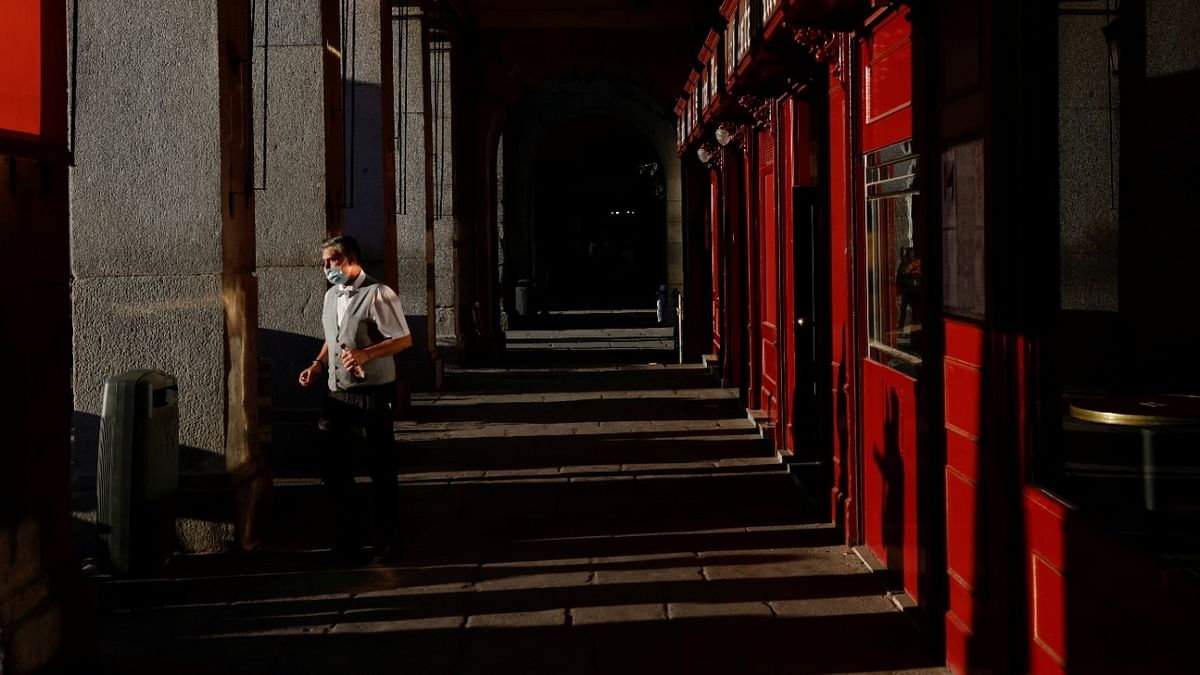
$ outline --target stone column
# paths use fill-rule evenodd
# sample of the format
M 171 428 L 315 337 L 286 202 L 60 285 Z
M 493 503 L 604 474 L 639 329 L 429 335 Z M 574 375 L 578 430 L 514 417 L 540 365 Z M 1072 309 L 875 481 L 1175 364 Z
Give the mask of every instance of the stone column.
M 461 274 L 459 267 L 460 256 L 456 246 L 456 219 L 458 215 L 455 200 L 455 130 L 454 110 L 455 60 L 452 55 L 455 46 L 445 28 L 441 26 L 430 38 L 429 49 L 431 121 L 433 126 L 433 155 L 434 251 L 436 299 L 435 325 L 439 351 L 455 353 L 461 348 L 456 301 L 456 286 Z M 443 3 L 439 3 L 439 9 L 444 12 Z M 444 22 L 446 17 L 434 16 Z
M 396 231 L 394 255 L 397 273 L 397 290 L 403 302 L 413 334 L 414 347 L 400 355 L 401 371 L 417 388 L 427 389 L 435 386 L 439 380 L 440 363 L 429 318 L 431 305 L 435 306 L 436 281 L 432 273 L 434 243 L 432 224 L 432 207 L 437 207 L 433 196 L 431 154 L 433 133 L 426 114 L 429 109 L 428 64 L 425 57 L 425 23 L 429 15 L 413 2 L 393 9 L 392 40 L 392 107 L 394 118 L 395 215 Z
M 321 311 L 327 284 L 320 269 L 319 242 L 340 229 L 341 128 L 326 124 L 341 105 L 337 0 L 276 0 L 256 3 L 254 63 L 255 205 L 256 264 L 259 289 L 259 337 L 263 362 L 269 374 L 270 418 L 270 442 L 281 451 L 271 454 L 283 463 L 304 453 L 294 452 L 312 437 L 313 413 L 320 405 L 321 387 L 302 389 L 297 382 L 298 373 L 318 355 L 322 342 Z
M 665 173 L 666 205 L 666 226 L 667 284 L 670 289 L 684 292 L 684 286 L 683 182 L 680 163 L 674 160 L 674 132 L 662 124 L 655 139 L 655 145 L 662 160 L 662 169 Z
M 355 237 L 362 247 L 363 264 L 368 273 L 378 279 L 387 280 L 392 256 L 388 249 L 390 216 L 384 183 L 384 145 L 391 140 L 390 121 L 383 118 L 383 97 L 390 94 L 390 84 L 383 80 L 383 59 L 390 54 L 391 45 L 384 46 L 384 30 L 380 9 L 382 0 L 351 0 L 342 19 L 343 96 L 345 189 L 344 232 Z
M 255 456 L 257 332 L 249 91 L 249 0 L 220 0 L 182 4 L 132 0 L 79 4 L 75 166 L 71 173 L 71 238 L 73 285 L 75 440 L 72 457 L 77 486 L 94 486 L 98 426 L 105 379 L 133 368 L 155 368 L 176 376 L 179 387 L 181 497 L 190 486 L 223 485 Z M 232 508 L 182 499 L 178 530 L 184 550 L 215 550 L 233 544 L 233 522 L 212 515 Z

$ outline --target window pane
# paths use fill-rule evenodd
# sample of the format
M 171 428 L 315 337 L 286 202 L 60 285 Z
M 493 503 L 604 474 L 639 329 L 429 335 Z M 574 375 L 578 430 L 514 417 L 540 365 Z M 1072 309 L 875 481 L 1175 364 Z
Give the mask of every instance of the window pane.
M 881 348 L 892 356 L 904 356 L 910 361 L 917 360 L 920 353 L 923 309 L 922 294 L 922 267 L 913 212 L 917 163 L 910 140 L 868 154 L 866 158 L 867 217 L 866 230 L 866 256 L 868 317 L 868 336 L 872 347 Z

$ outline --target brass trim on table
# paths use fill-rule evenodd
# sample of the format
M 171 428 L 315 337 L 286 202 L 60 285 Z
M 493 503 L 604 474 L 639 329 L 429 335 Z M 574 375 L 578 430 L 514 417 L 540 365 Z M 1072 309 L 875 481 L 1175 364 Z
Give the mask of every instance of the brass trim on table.
M 1069 413 L 1072 417 L 1085 421 L 1106 424 L 1130 426 L 1180 426 L 1200 424 L 1200 417 L 1190 417 L 1168 416 L 1161 415 L 1121 413 L 1088 409 L 1071 404 L 1069 408 Z

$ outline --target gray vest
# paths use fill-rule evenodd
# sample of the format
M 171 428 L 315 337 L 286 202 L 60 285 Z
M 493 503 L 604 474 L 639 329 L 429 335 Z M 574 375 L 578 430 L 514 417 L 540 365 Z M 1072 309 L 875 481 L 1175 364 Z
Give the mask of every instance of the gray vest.
M 382 284 L 367 276 L 351 298 L 339 329 L 337 322 L 337 286 L 332 287 L 326 292 L 323 309 L 323 323 L 325 339 L 329 352 L 328 384 L 331 390 L 351 390 L 357 387 L 387 384 L 395 381 L 395 364 L 392 357 L 371 360 L 363 367 L 365 378 L 360 379 L 345 370 L 341 362 L 342 343 L 352 349 L 360 349 L 379 342 L 385 339 L 375 323 L 369 316 L 371 303 Z

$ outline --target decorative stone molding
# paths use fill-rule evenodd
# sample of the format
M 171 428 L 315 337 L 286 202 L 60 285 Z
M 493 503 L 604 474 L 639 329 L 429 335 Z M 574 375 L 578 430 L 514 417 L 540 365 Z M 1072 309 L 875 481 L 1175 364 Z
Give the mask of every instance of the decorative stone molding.
M 751 95 L 744 95 L 738 98 L 739 105 L 749 113 L 755 119 L 755 126 L 763 129 L 768 132 L 772 131 L 773 125 L 773 102 L 769 99 Z
M 815 61 L 819 64 L 831 66 L 834 77 L 844 83 L 844 79 L 846 55 L 843 46 L 843 33 L 819 29 L 808 26 L 797 26 L 784 23 L 784 27 L 792 31 L 795 43 L 806 49 Z

